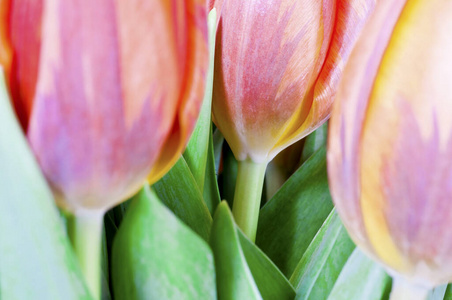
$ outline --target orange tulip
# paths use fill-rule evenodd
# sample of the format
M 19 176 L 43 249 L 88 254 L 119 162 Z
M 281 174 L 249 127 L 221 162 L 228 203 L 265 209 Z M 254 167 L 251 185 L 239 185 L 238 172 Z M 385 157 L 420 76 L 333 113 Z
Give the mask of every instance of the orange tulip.
M 213 120 L 226 139 L 239 163 L 238 174 L 233 207 L 233 214 L 238 225 L 251 240 L 255 238 L 263 181 L 267 163 L 285 148 L 306 136 L 317 128 L 328 119 L 331 107 L 342 70 L 356 39 L 376 0 L 310 0 L 306 1 L 286 0 L 245 1 L 239 0 L 217 0 L 214 4 L 221 16 L 218 24 L 213 92 Z
M 162 176 L 179 157 L 195 124 L 202 101 L 208 61 L 206 2 L 201 0 L 170 1 L 160 0 L 133 0 L 129 1 L 97 0 L 6 0 L 0 2 L 0 62 L 4 68 L 14 106 L 39 164 L 53 191 L 58 204 L 74 214 L 75 220 L 70 225 L 70 236 L 89 287 L 95 299 L 100 299 L 100 253 L 103 213 L 137 191 L 149 175 L 151 183 Z
M 61 206 L 73 211 L 84 209 L 106 210 L 137 191 L 151 171 L 150 180 L 155 181 L 165 173 L 180 155 L 196 122 L 204 90 L 204 79 L 208 62 L 206 3 L 200 0 L 172 1 L 110 1 L 9 0 L 0 2 L 0 62 L 4 67 L 15 108 L 39 163 Z
M 213 104 L 214 121 L 225 137 L 236 157 L 239 161 L 249 159 L 255 162 L 268 162 L 283 149 L 304 137 L 321 125 L 329 116 L 337 85 L 344 65 L 361 28 L 376 0 L 333 0 L 321 1 L 269 0 L 263 1 L 217 0 L 215 5 L 221 6 L 221 18 L 217 35 Z
M 439 0 L 382 0 L 365 28 L 347 65 L 330 125 L 328 161 L 331 192 L 338 211 L 355 242 L 374 258 L 386 265 L 392 274 L 422 286 L 429 287 L 452 281 L 452 120 L 450 114 L 452 110 L 452 96 L 450 89 L 452 74 L 452 2 Z M 398 293 L 396 280 L 394 296 Z

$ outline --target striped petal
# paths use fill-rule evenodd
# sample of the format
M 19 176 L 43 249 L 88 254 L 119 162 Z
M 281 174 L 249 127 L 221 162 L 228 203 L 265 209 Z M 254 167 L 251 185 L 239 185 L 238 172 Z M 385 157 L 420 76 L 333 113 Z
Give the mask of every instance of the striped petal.
M 379 64 L 391 36 L 392 30 L 404 5 L 404 0 L 392 0 L 380 2 L 363 30 L 362 34 L 355 47 L 343 75 L 342 83 L 338 91 L 336 103 L 330 123 L 328 143 L 328 172 L 330 180 L 330 187 L 333 198 L 339 204 L 337 208 L 344 221 L 345 225 L 356 242 L 373 253 L 373 249 L 368 242 L 367 233 L 364 229 L 364 221 L 361 214 L 361 205 L 360 201 L 361 187 L 359 183 L 362 128 L 368 105 L 368 101 Z
M 417 283 L 436 285 L 450 281 L 452 277 L 452 249 L 450 223 L 452 219 L 452 206 L 449 202 L 452 196 L 452 156 L 449 151 L 452 144 L 452 121 L 449 114 L 452 109 L 452 100 L 449 88 L 452 69 L 450 54 L 452 50 L 452 21 L 449 17 L 452 12 L 452 4 L 447 1 L 434 0 L 398 1 L 380 1 L 375 13 L 364 30 L 347 66 L 330 126 L 328 162 L 331 191 L 337 208 L 354 240 L 373 256 L 384 263 L 391 269 L 401 273 Z
M 184 82 L 184 88 L 180 95 L 178 110 L 172 129 L 159 156 L 153 167 L 148 179 L 151 184 L 161 178 L 174 164 L 180 157 L 196 124 L 199 111 L 203 99 L 205 78 L 207 73 L 208 41 L 205 2 L 200 0 L 194 1 L 186 1 L 186 11 L 184 12 L 186 23 L 185 25 L 187 37 L 187 63 L 183 78 Z
M 310 0 L 298 1 L 271 0 L 263 1 L 246 1 L 231 0 L 223 2 L 217 41 L 216 67 L 214 85 L 213 112 L 214 120 L 224 135 L 238 160 L 250 159 L 256 162 L 268 161 L 285 148 L 307 135 L 323 123 L 329 116 L 332 104 L 343 68 L 359 33 L 374 5 L 376 0 L 335 1 L 331 0 L 315 1 Z
M 306 118 L 300 118 L 296 113 L 292 118 L 292 123 L 278 142 L 278 143 L 272 151 L 277 153 L 282 149 L 304 137 L 316 129 L 329 118 L 333 102 L 335 98 L 339 82 L 342 76 L 344 67 L 360 33 L 375 5 L 376 0 L 339 0 L 336 4 L 336 14 L 333 34 L 328 49 L 328 55 L 325 60 L 310 94 L 310 101 L 309 112 Z
M 40 50 L 42 8 L 43 4 L 43 0 L 5 0 L 0 2 L 0 62 L 4 69 L 17 115 L 25 131 L 28 126 L 28 122 L 32 108 L 37 79 Z
M 186 70 L 192 68 L 188 51 L 191 45 L 188 35 L 186 10 L 192 7 L 188 1 L 117 1 L 107 0 L 91 1 L 87 0 L 69 1 L 47 0 L 44 10 L 43 31 L 40 69 L 35 101 L 30 122 L 29 140 L 44 172 L 59 198 L 60 204 L 74 210 L 88 208 L 109 208 L 136 191 L 141 185 L 162 151 L 172 151 L 172 149 L 161 150 L 174 130 L 174 123 L 184 103 L 190 107 L 193 119 L 199 109 L 197 101 L 185 101 L 181 95 L 187 93 Z M 201 84 L 193 79 L 197 88 Z
M 310 89 L 314 83 L 326 57 L 334 24 L 335 10 L 334 1 L 284 1 L 280 0 L 252 1 L 229 0 L 223 2 L 217 37 L 213 105 L 214 120 L 230 145 L 237 159 L 242 160 L 249 158 L 257 162 L 267 161 L 271 159 L 270 152 L 291 122 L 294 113 L 303 120 L 308 115 L 312 100 L 309 96 Z

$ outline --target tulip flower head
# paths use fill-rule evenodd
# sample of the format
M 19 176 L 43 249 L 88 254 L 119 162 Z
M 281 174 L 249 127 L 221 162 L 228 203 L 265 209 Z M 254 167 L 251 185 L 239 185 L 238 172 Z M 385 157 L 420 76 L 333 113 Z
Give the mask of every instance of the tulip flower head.
M 221 4 L 221 15 L 217 35 L 213 104 L 213 118 L 238 160 L 250 160 L 257 163 L 268 162 L 283 149 L 310 133 L 327 120 L 342 70 L 358 34 L 374 4 L 375 0 L 321 1 L 270 0 L 258 1 L 224 0 Z
M 5 69 L 14 105 L 37 159 L 61 206 L 73 211 L 80 209 L 108 209 L 137 191 L 151 171 L 151 181 L 155 181 L 167 171 L 181 153 L 195 124 L 204 92 L 204 79 L 208 61 L 206 8 L 204 1 L 192 0 L 173 2 L 153 0 L 111 1 L 10 0 L 1 2 L 0 61 Z
M 452 74 L 452 2 L 439 0 L 410 0 L 406 1 L 384 0 L 379 3 L 356 46 L 345 71 L 330 124 L 328 167 L 331 191 L 337 209 L 354 241 L 367 253 L 385 265 L 389 272 L 397 277 L 401 276 L 414 284 L 430 287 L 452 281 L 452 120 L 449 115 L 452 110 L 452 96 L 450 89 Z

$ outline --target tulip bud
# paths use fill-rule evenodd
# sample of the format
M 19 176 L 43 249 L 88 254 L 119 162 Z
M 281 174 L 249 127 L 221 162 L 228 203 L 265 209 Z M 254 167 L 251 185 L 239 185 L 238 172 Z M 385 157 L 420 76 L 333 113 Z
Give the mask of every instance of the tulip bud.
M 255 237 L 266 164 L 281 151 L 316 129 L 329 117 L 331 105 L 336 91 L 336 87 L 344 65 L 361 28 L 374 5 L 375 0 L 327 0 L 323 1 L 269 0 L 260 1 L 254 0 L 216 0 L 215 5 L 220 13 L 220 17 L 217 34 L 212 106 L 213 120 L 224 136 L 239 163 L 237 179 L 234 196 L 233 213 L 236 223 L 252 241 Z
M 452 2 L 439 0 L 410 0 L 406 1 L 382 0 L 363 31 L 346 68 L 330 123 L 328 165 L 331 192 L 338 211 L 353 240 L 370 255 L 386 266 L 391 274 L 398 274 L 413 283 L 429 287 L 452 281 L 452 117 L 452 96 L 450 89 L 452 74 Z
M 250 1 L 234 0 L 226 0 L 221 2 L 221 18 L 217 35 L 213 104 L 213 113 L 214 121 L 225 137 L 238 161 L 249 159 L 257 163 L 268 162 L 283 149 L 310 133 L 322 124 L 329 116 L 338 81 L 344 65 L 361 28 L 376 0 L 306 1 L 284 0 Z
M 107 1 L 10 0 L 1 2 L 0 61 L 5 68 L 14 105 L 37 159 L 61 206 L 73 211 L 80 209 L 106 210 L 137 191 L 151 171 L 151 181 L 155 181 L 164 174 L 180 155 L 196 122 L 204 91 L 204 80 L 208 61 L 206 3 L 200 0 L 189 0 L 178 3 L 163 1 Z

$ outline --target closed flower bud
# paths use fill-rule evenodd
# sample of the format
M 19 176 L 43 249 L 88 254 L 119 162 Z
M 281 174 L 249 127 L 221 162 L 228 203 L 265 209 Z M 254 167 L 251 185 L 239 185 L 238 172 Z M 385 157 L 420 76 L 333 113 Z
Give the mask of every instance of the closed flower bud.
M 180 155 L 196 122 L 204 90 L 204 79 L 208 63 L 206 1 L 190 0 L 179 2 L 135 0 L 131 1 L 91 0 L 74 1 L 44 0 L 31 1 L 11 0 L 2 2 L 0 8 L 0 61 L 6 72 L 8 84 L 15 108 L 38 161 L 61 206 L 73 211 L 84 209 L 106 210 L 137 191 L 151 172 L 150 181 L 155 181 L 164 174 Z
M 385 265 L 391 274 L 396 274 L 418 285 L 429 287 L 452 281 L 452 95 L 450 91 L 452 72 L 452 2 L 439 0 L 412 0 L 404 1 L 382 0 L 366 26 L 350 58 L 338 94 L 337 101 L 330 124 L 328 159 L 328 167 L 331 191 L 337 209 L 354 241 L 371 256 Z
M 217 36 L 213 101 L 213 118 L 238 160 L 250 160 L 257 163 L 268 162 L 283 149 L 304 137 L 319 126 L 329 117 L 331 106 L 342 70 L 354 43 L 371 9 L 374 5 L 375 0 L 319 1 L 272 0 L 260 1 L 225 0 L 214 2 L 221 13 Z

